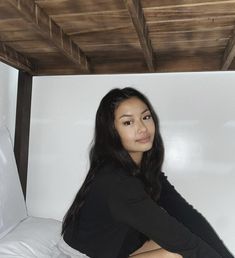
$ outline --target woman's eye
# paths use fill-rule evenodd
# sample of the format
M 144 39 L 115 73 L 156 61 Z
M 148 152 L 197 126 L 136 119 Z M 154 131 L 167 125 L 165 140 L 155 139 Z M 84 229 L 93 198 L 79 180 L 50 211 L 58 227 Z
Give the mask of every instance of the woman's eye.
M 130 125 L 131 125 L 132 121 L 126 121 L 122 123 L 124 124 L 123 125 L 127 126 Z
M 150 115 L 148 115 L 143 118 L 144 120 L 148 120 L 152 118 L 152 116 Z

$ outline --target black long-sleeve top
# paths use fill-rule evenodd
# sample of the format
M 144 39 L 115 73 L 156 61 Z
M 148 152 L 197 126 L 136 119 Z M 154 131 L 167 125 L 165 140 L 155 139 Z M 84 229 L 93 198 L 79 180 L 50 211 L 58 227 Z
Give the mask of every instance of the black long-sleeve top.
M 85 201 L 79 213 L 79 218 L 73 223 L 69 225 L 64 234 L 64 239 L 70 246 L 92 258 L 125 258 L 144 244 L 147 239 L 152 239 L 163 248 L 171 252 L 177 253 L 186 258 L 232 258 L 233 256 L 228 250 L 205 218 L 190 205 L 181 196 L 169 182 L 163 172 L 160 176 L 160 180 L 162 187 L 160 197 L 157 203 L 151 199 L 144 189 L 144 185 L 140 179 L 133 176 L 123 169 L 112 164 L 107 164 L 100 169 L 95 177 Z

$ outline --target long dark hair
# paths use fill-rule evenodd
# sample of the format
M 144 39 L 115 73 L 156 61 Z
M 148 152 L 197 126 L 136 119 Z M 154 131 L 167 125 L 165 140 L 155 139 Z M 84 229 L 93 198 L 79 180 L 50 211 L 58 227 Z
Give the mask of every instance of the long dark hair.
M 131 175 L 141 178 L 145 185 L 145 189 L 153 200 L 157 201 L 159 197 L 161 188 L 159 178 L 160 173 L 164 157 L 164 147 L 161 135 L 159 129 L 159 120 L 152 106 L 147 98 L 141 93 L 135 89 L 130 87 L 128 87 L 121 89 L 115 88 L 108 92 L 101 101 L 96 114 L 95 129 L 94 137 L 92 143 L 89 156 L 90 160 L 90 167 L 87 175 L 71 206 L 64 217 L 62 228 L 62 235 L 67 227 L 67 226 L 78 218 L 79 209 L 84 205 L 86 195 L 89 192 L 90 186 L 99 168 L 105 160 L 115 161 L 129 171 L 130 171 Z M 145 103 L 150 110 L 155 126 L 155 134 L 152 148 L 148 151 L 144 152 L 140 167 L 134 162 L 127 151 L 123 147 L 119 136 L 114 125 L 114 112 L 120 103 L 132 97 L 136 97 Z

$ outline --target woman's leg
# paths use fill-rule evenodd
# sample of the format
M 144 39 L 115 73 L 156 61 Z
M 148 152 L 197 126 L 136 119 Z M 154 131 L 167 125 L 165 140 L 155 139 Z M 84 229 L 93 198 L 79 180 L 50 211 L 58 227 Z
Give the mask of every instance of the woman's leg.
M 182 258 L 182 256 L 178 254 L 170 252 L 162 248 L 157 243 L 152 240 L 148 241 L 146 241 L 142 247 L 138 249 L 130 255 L 130 257 L 137 258 Z
M 184 258 L 180 255 L 175 253 L 169 252 L 162 248 L 159 249 L 150 251 L 149 251 L 142 253 L 131 256 L 131 257 L 136 258 Z
M 161 246 L 160 246 L 155 242 L 152 240 L 148 240 L 150 241 L 146 241 L 143 245 L 143 246 L 138 249 L 130 255 L 130 256 L 145 252 L 153 250 L 156 250 L 161 248 Z
M 153 250 L 154 251 L 149 251 L 144 253 L 138 254 L 132 256 L 130 257 L 137 258 L 182 258 L 184 257 L 178 254 L 169 252 L 162 248 L 161 249 Z

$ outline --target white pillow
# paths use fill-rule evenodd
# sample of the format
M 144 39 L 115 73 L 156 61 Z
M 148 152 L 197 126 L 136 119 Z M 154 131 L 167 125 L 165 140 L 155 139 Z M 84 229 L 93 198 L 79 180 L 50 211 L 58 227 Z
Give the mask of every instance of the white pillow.
M 52 252 L 55 246 L 58 242 L 61 237 L 60 236 L 62 222 L 53 219 L 37 218 L 33 217 L 29 217 L 20 223 L 10 232 L 4 237 L 0 241 L 0 258 L 13 258 L 11 257 L 19 258 L 47 258 L 51 257 Z

